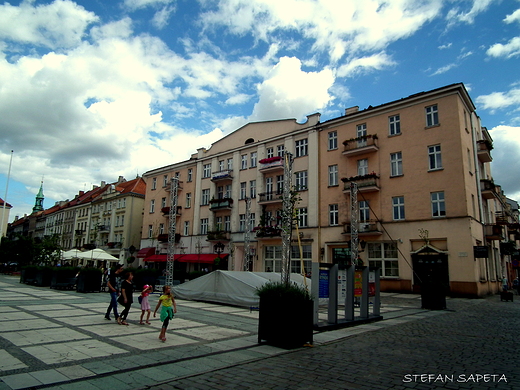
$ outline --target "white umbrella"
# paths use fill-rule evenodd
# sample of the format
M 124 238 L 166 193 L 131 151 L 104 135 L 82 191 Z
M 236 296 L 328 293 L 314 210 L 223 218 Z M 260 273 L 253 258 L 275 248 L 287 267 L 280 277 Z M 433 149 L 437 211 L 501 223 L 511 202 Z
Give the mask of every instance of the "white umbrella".
M 101 249 L 96 248 L 98 249 L 89 250 L 91 251 L 82 252 L 77 256 L 80 258 L 90 260 L 102 260 L 115 261 L 119 261 L 119 259 L 113 256 Z
M 84 253 L 82 252 L 77 249 L 70 249 L 70 250 L 62 252 L 62 257 L 64 260 L 68 260 L 76 258 L 78 258 L 80 254 Z

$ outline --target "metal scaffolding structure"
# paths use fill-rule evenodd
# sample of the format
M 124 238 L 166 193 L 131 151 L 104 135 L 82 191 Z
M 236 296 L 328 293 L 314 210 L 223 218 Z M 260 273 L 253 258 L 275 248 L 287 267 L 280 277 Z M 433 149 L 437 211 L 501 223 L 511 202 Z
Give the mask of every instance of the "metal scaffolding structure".
M 169 218 L 168 241 L 167 256 L 165 281 L 165 285 L 169 286 L 173 286 L 174 259 L 175 243 L 177 210 L 178 200 L 179 179 L 176 177 L 172 177 L 170 185 L 170 207 Z
M 289 284 L 290 280 L 290 265 L 291 243 L 291 238 L 293 218 L 293 203 L 291 195 L 293 160 L 293 156 L 290 152 L 285 152 L 284 157 L 284 183 L 282 203 L 282 227 L 281 231 L 282 245 L 281 277 L 282 283 Z
M 246 201 L 245 227 L 244 238 L 244 271 L 251 271 L 251 265 L 250 242 L 250 233 L 252 229 L 251 224 L 251 198 L 246 197 L 245 201 Z
M 359 217 L 358 198 L 357 200 L 358 192 L 358 187 L 356 182 L 350 182 L 351 216 L 351 249 L 351 262 L 354 267 L 357 263 L 359 251 L 358 249 L 359 239 L 358 235 L 359 221 Z

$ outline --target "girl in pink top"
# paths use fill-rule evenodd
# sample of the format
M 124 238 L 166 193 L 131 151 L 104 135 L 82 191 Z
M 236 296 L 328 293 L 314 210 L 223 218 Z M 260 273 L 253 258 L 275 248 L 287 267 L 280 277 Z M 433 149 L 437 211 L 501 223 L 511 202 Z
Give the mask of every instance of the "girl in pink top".
M 151 308 L 148 299 L 149 294 L 153 291 L 153 287 L 149 285 L 145 285 L 143 288 L 140 298 L 141 304 L 141 308 L 142 312 L 140 318 L 140 324 L 144 326 L 143 319 L 145 312 L 147 312 L 146 324 L 150 324 L 149 320 L 151 312 Z

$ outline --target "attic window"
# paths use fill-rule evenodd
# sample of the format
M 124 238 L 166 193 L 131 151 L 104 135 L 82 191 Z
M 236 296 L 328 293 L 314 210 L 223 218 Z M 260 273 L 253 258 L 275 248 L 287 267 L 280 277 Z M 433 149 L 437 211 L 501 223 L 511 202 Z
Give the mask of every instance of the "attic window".
M 252 143 L 254 143 L 255 142 L 253 138 L 250 138 L 246 140 L 245 143 L 246 145 Z

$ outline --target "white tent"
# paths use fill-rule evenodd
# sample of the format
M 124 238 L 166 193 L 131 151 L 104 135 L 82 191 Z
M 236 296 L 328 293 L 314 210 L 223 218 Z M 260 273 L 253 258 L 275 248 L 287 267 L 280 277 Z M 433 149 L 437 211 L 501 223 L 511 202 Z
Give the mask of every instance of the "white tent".
M 79 258 L 89 260 L 102 260 L 115 261 L 119 261 L 119 259 L 113 256 L 101 249 L 95 248 L 97 249 L 90 250 L 85 252 L 81 252 L 76 256 Z
M 70 249 L 70 250 L 62 252 L 62 257 L 64 260 L 68 260 L 78 258 L 79 254 L 80 254 L 84 253 L 77 249 Z
M 281 274 L 272 272 L 257 272 L 225 271 L 217 270 L 188 282 L 172 287 L 175 296 L 181 299 L 207 301 L 246 307 L 258 306 L 259 302 L 259 298 L 255 293 L 256 289 L 270 281 L 276 282 L 281 280 Z M 291 274 L 291 281 L 304 286 L 304 277 L 299 274 Z M 310 292 L 310 279 L 306 278 L 307 286 Z

